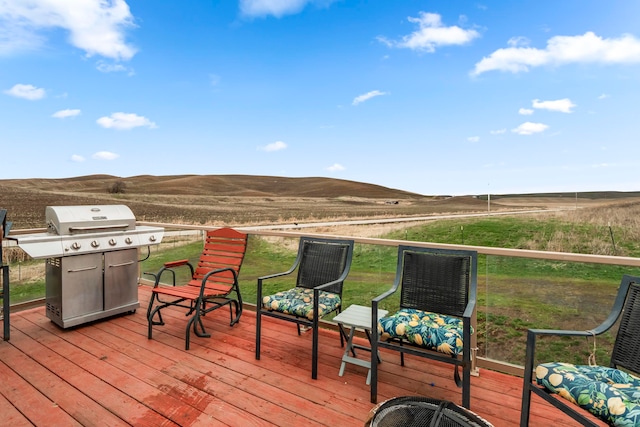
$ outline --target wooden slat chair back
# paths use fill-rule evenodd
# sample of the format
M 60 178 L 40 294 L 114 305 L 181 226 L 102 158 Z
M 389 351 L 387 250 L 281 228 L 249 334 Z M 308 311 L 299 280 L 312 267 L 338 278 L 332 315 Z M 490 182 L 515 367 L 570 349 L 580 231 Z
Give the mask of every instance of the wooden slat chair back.
M 533 392 L 583 425 L 599 426 L 587 412 L 611 425 L 640 425 L 640 277 L 624 275 L 621 281 L 615 301 L 608 317 L 596 328 L 589 330 L 561 330 L 529 329 L 527 337 L 527 345 L 520 425 L 524 427 L 529 425 L 531 398 Z M 608 366 L 598 366 L 585 360 L 585 365 L 576 365 L 558 362 L 542 363 L 535 369 L 537 336 L 571 337 L 584 337 L 593 340 L 613 327 L 620 320 L 614 345 Z M 567 400 L 570 396 L 574 401 Z
M 246 250 L 247 239 L 247 235 L 228 228 L 224 228 L 207 232 L 206 239 L 203 250 L 192 278 L 188 285 L 199 287 L 208 274 L 208 278 L 204 281 L 207 293 L 214 293 L 227 294 L 232 291 L 236 283 L 236 278 L 240 271 Z M 209 275 L 212 270 L 221 270 L 218 274 Z
M 229 306 L 232 326 L 238 322 L 242 313 L 243 305 L 238 278 L 247 247 L 247 234 L 230 228 L 222 228 L 207 231 L 202 253 L 195 267 L 186 259 L 166 263 L 155 276 L 155 282 L 147 313 L 148 323 L 148 338 L 152 339 L 152 326 L 165 324 L 160 311 L 166 307 L 175 306 L 187 309 L 186 316 L 191 316 L 186 325 L 185 349 L 189 350 L 191 326 L 198 337 L 207 337 L 211 336 L 205 330 L 201 318 L 206 313 L 225 306 Z M 181 286 L 176 286 L 176 270 L 180 267 L 190 268 L 191 280 Z M 161 282 L 163 276 L 171 278 L 172 282 L 169 286 Z
M 301 325 L 313 329 L 312 346 L 312 378 L 317 379 L 319 319 L 332 312 L 340 312 L 342 307 L 342 296 L 343 284 L 349 272 L 352 260 L 354 241 L 348 240 L 301 237 L 299 244 L 297 256 L 291 268 L 285 272 L 259 277 L 257 286 L 256 347 L 256 360 L 260 359 L 262 315 L 264 315 L 295 323 L 299 334 L 301 334 Z M 295 288 L 271 295 L 263 295 L 263 282 L 291 275 L 297 270 Z
M 384 325 L 394 325 L 392 334 L 373 334 L 371 368 L 371 402 L 376 404 L 378 371 L 375 356 L 379 347 L 400 351 L 401 363 L 404 367 L 404 353 L 446 362 L 454 365 L 454 379 L 457 385 L 462 387 L 462 405 L 468 409 L 470 405 L 470 378 L 472 362 L 471 346 L 472 318 L 475 314 L 477 283 L 477 251 L 456 250 L 403 246 L 399 246 L 395 282 L 389 290 L 372 300 L 372 331 L 382 332 L 381 322 L 388 322 Z M 455 351 L 445 352 L 453 347 L 446 343 L 441 347 L 431 348 L 431 343 L 416 340 L 403 334 L 397 335 L 395 331 L 405 331 L 404 326 L 411 323 L 408 316 L 413 320 L 420 319 L 419 323 L 420 331 L 426 331 L 431 319 L 450 321 L 462 342 L 462 349 L 455 345 Z M 383 300 L 400 291 L 399 311 L 378 320 L 376 314 Z M 459 368 L 462 368 L 464 378 L 460 379 Z

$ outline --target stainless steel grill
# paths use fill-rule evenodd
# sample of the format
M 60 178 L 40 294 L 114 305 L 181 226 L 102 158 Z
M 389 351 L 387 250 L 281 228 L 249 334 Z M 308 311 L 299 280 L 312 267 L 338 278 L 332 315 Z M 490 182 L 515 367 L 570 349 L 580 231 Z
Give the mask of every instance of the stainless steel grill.
M 125 205 L 91 205 L 86 206 L 48 206 L 45 213 L 48 232 L 16 236 L 17 244 L 33 258 L 46 258 L 46 314 L 53 322 L 65 328 L 126 312 L 134 312 L 139 306 L 137 286 L 138 282 L 138 247 L 160 244 L 165 230 L 159 227 L 137 226 L 133 212 Z

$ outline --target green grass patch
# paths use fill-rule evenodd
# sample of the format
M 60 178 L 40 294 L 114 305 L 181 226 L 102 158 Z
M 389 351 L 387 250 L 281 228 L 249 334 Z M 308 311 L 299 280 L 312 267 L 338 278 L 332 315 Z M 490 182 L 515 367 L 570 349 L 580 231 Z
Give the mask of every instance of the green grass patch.
M 511 363 L 523 364 L 527 328 L 577 329 L 584 330 L 595 327 L 605 319 L 612 305 L 622 274 L 640 275 L 640 269 L 636 268 L 571 262 L 551 261 L 526 258 L 480 255 L 478 277 L 478 322 L 476 330 L 480 355 Z M 594 236 L 606 245 L 609 235 L 603 235 L 601 228 L 588 224 L 569 224 L 554 218 L 541 219 L 522 217 L 489 217 L 474 219 L 437 221 L 411 227 L 382 236 L 389 239 L 523 249 L 550 250 L 557 236 L 578 235 L 578 238 L 566 239 L 567 252 L 593 253 L 585 249 Z M 391 287 L 395 278 L 397 248 L 356 243 L 351 271 L 344 286 L 343 307 L 353 304 L 370 306 L 372 299 Z M 251 235 L 239 279 L 244 302 L 256 304 L 257 277 L 288 270 L 293 264 L 297 251 L 298 239 Z M 157 273 L 165 262 L 186 259 L 196 265 L 204 242 L 197 241 L 192 243 L 154 247 L 148 259 L 142 262 L 141 272 Z M 593 345 L 581 339 L 561 340 L 546 341 L 540 348 L 538 356 L 543 360 L 567 360 L 585 364 Z M 42 281 L 11 284 L 11 302 L 28 300 L 33 295 L 44 296 L 44 285 Z M 294 275 L 285 279 L 276 279 L 265 282 L 265 295 L 292 287 L 296 279 Z M 597 342 L 597 359 L 606 365 L 614 336 L 608 335 Z M 628 251 L 627 256 L 640 256 L 640 244 L 622 241 L 618 245 Z M 384 300 L 382 308 L 392 311 L 398 308 L 398 297 Z M 180 268 L 175 281 L 180 284 L 189 280 L 189 269 Z M 142 275 L 149 280 L 152 275 Z

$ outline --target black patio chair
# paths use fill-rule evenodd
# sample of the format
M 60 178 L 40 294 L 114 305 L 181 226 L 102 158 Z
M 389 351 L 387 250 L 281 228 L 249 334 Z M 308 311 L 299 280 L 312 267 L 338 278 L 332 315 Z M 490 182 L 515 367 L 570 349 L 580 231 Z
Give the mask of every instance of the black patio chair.
M 640 379 L 636 376 L 640 371 L 640 277 L 625 275 L 622 279 L 610 314 L 602 324 L 591 330 L 554 330 L 532 329 L 528 331 L 520 425 L 524 427 L 529 425 L 532 392 L 583 425 L 588 426 L 598 426 L 595 422 L 587 416 L 587 410 L 610 425 L 640 425 Z M 597 366 L 593 363 L 586 365 L 578 365 L 556 362 L 539 364 L 535 371 L 536 381 L 533 380 L 537 336 L 580 337 L 595 338 L 613 327 L 620 318 L 619 327 L 608 367 Z
M 378 364 L 372 359 L 380 347 L 400 352 L 401 363 L 404 367 L 404 353 L 454 364 L 454 379 L 457 385 L 462 388 L 462 406 L 470 408 L 470 378 L 472 362 L 471 346 L 472 320 L 475 311 L 477 282 L 477 255 L 476 251 L 399 246 L 395 281 L 391 289 L 372 300 L 372 330 L 380 333 L 373 334 L 371 356 L 371 403 L 377 403 Z M 399 290 L 400 295 L 399 310 L 381 319 L 375 317 L 380 304 Z M 460 380 L 459 368 L 464 372 Z
M 261 317 L 264 315 L 295 323 L 300 336 L 301 326 L 313 328 L 312 344 L 312 378 L 317 379 L 318 349 L 318 327 L 320 318 L 332 312 L 340 312 L 342 307 L 342 295 L 343 283 L 349 272 L 352 259 L 354 242 L 350 240 L 341 240 L 301 237 L 299 243 L 297 256 L 292 267 L 285 272 L 259 277 L 257 283 L 256 342 L 256 359 L 260 360 L 261 338 Z M 279 278 L 292 274 L 297 269 L 296 283 L 294 288 L 263 297 L 263 283 L 268 280 Z

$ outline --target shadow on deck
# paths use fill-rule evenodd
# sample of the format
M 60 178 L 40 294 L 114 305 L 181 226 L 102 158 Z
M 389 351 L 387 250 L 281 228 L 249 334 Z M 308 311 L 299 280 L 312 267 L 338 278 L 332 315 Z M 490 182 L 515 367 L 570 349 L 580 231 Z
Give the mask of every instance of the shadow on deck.
M 146 310 L 151 288 L 139 286 L 140 306 L 136 313 L 63 330 L 47 319 L 43 307 L 11 314 L 11 341 L 0 342 L 0 424 L 15 426 L 115 426 L 124 425 L 147 426 L 193 425 L 222 426 L 363 426 L 374 405 L 370 403 L 365 368 L 348 364 L 343 377 L 338 376 L 342 352 L 337 331 L 321 330 L 318 380 L 311 380 L 311 333 L 298 336 L 293 324 L 264 317 L 261 360 L 255 361 L 255 314 L 246 309 L 239 324 L 229 328 L 226 308 L 206 315 L 204 322 L 212 338 L 191 337 L 191 350 L 184 351 L 185 316 L 177 311 L 166 310 L 165 326 L 154 328 L 154 339 L 147 340 Z M 382 402 L 395 396 L 419 395 L 461 403 L 461 392 L 454 384 L 452 367 L 407 356 L 405 368 L 400 366 L 398 354 L 382 351 L 378 401 Z M 516 426 L 519 422 L 522 378 L 482 369 L 479 377 L 472 377 L 471 410 L 497 426 Z M 531 426 L 578 425 L 534 396 Z

